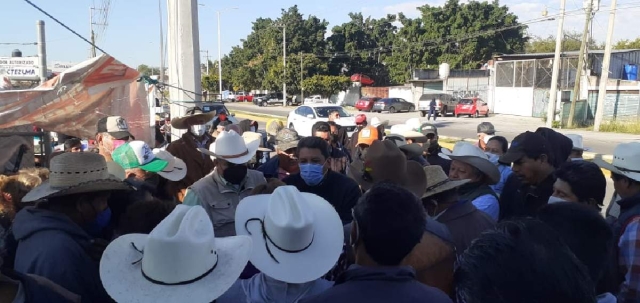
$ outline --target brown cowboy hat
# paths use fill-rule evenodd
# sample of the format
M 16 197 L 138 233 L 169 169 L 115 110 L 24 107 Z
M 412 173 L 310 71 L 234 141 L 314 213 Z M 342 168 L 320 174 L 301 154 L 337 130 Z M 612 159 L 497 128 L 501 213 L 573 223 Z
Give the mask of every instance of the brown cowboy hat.
M 441 166 L 433 165 L 424 167 L 424 172 L 427 182 L 426 189 L 421 195 L 422 198 L 428 197 L 440 193 L 459 187 L 471 181 L 467 179 L 454 181 L 448 178 L 447 173 L 446 175 Z
M 420 197 L 424 194 L 427 182 L 426 176 L 422 167 L 418 162 L 412 161 L 407 161 L 406 157 L 402 151 L 392 142 L 387 140 L 383 141 L 376 140 L 369 147 L 365 156 L 364 162 L 360 161 L 354 161 L 350 166 L 350 172 L 351 176 L 365 191 L 371 188 L 375 182 L 388 181 L 398 184 Z
M 192 107 L 187 110 L 185 116 L 174 118 L 171 122 L 171 126 L 176 129 L 188 129 L 190 125 L 202 125 L 207 123 L 211 121 L 216 115 L 216 111 L 212 111 L 205 114 L 199 107 Z

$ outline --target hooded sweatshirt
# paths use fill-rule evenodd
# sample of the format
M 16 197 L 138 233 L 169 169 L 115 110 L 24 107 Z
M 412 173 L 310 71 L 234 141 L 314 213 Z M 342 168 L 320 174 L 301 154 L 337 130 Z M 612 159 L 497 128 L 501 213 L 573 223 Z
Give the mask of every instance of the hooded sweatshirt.
M 318 279 L 310 282 L 298 284 L 288 283 L 271 278 L 263 273 L 259 273 L 249 279 L 243 280 L 239 280 L 224 294 L 215 301 L 218 303 L 295 303 L 305 297 L 312 296 L 323 292 L 331 287 L 333 283 L 323 279 Z
M 22 273 L 35 274 L 46 278 L 72 292 L 81 296 L 83 302 L 99 303 L 104 302 L 112 302 L 101 284 L 99 273 L 99 262 L 93 260 L 87 252 L 91 244 L 91 238 L 84 230 L 65 215 L 48 210 L 29 207 L 19 212 L 14 220 L 13 231 L 16 238 L 19 242 L 16 255 L 15 270 Z

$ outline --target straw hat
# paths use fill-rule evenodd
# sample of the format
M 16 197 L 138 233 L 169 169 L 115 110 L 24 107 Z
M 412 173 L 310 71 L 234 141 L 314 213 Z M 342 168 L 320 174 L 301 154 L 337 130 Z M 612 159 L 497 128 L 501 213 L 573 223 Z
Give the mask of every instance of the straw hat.
M 613 153 L 613 162 L 610 164 L 599 158 L 592 160 L 600 167 L 606 169 L 616 174 L 621 175 L 640 182 L 640 142 L 632 142 L 628 143 L 623 143 L 616 146 Z
M 255 141 L 259 142 L 259 144 L 258 151 L 267 152 L 271 152 L 272 150 L 268 148 L 266 148 L 262 146 L 263 138 L 261 133 L 249 131 L 244 131 L 242 134 L 243 139 L 245 139 L 245 142 L 251 142 Z
M 50 165 L 50 178 L 31 191 L 23 198 L 22 202 L 33 202 L 47 198 L 71 195 L 74 194 L 104 191 L 123 190 L 133 190 L 130 186 L 110 174 L 104 157 L 98 154 L 92 153 L 64 153 L 52 159 Z
M 107 293 L 117 302 L 149 303 L 154 302 L 211 302 L 226 292 L 238 278 L 246 265 L 252 250 L 252 240 L 246 236 L 237 236 L 216 238 L 213 226 L 204 208 L 198 205 L 194 206 L 178 205 L 169 215 L 148 234 L 129 234 L 118 237 L 107 246 L 100 261 L 100 278 Z
M 469 182 L 471 180 L 460 180 L 454 181 L 448 178 L 441 166 L 433 165 L 424 167 L 424 172 L 426 176 L 427 182 L 426 191 L 422 194 L 422 198 L 428 197 L 440 193 L 459 187 Z
M 470 165 L 476 168 L 489 178 L 490 182 L 489 184 L 497 184 L 500 180 L 500 173 L 496 165 L 492 163 L 488 157 L 480 148 L 469 143 L 462 141 L 455 144 L 454 147 L 453 152 L 443 148 L 439 154 L 440 157 L 446 159 L 457 160 Z
M 153 153 L 156 158 L 161 159 L 168 162 L 167 166 L 161 171 L 158 171 L 157 174 L 164 178 L 168 180 L 175 181 L 180 181 L 186 176 L 187 172 L 187 168 L 186 163 L 182 160 L 174 156 L 168 152 L 164 150 L 155 148 L 157 149 L 153 149 Z
M 205 114 L 199 107 L 194 107 L 188 109 L 185 116 L 174 118 L 171 122 L 171 126 L 176 129 L 188 129 L 190 125 L 202 125 L 206 124 L 212 120 L 216 116 L 216 112 L 212 111 Z
M 199 151 L 212 157 L 219 158 L 235 164 L 244 164 L 249 162 L 255 155 L 260 145 L 260 140 L 256 140 L 253 138 L 242 137 L 236 131 L 230 130 L 232 131 L 224 131 L 220 133 L 215 141 L 210 146 L 208 150 L 204 148 L 198 148 Z
M 275 189 L 274 194 L 250 196 L 243 199 L 237 207 L 235 218 L 236 234 L 241 235 L 250 235 L 253 241 L 253 249 L 250 260 L 255 267 L 268 276 L 277 280 L 292 283 L 304 283 L 318 279 L 329 271 L 337 262 L 342 251 L 344 240 L 344 231 L 342 222 L 334 207 L 324 199 L 314 194 L 302 193 L 293 186 L 282 186 Z

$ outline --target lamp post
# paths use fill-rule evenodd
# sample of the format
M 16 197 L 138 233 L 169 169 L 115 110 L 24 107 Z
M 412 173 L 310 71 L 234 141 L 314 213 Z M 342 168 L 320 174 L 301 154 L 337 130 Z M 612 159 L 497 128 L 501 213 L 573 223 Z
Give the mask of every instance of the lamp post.
M 222 13 L 231 10 L 235 10 L 240 9 L 237 7 L 229 7 L 231 8 L 227 8 L 220 10 L 216 11 L 217 19 L 217 24 L 218 56 L 218 65 L 219 89 L 219 93 L 222 94 L 222 73 L 221 52 L 221 36 L 220 15 Z M 203 4 L 198 4 L 201 6 L 206 6 Z

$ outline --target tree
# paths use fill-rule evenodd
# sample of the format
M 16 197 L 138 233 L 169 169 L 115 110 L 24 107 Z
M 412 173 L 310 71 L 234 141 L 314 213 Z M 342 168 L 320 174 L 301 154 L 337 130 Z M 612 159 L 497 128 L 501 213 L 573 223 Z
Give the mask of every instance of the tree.
M 140 74 L 146 76 L 151 76 L 152 74 L 151 68 L 148 66 L 144 64 L 142 64 L 138 66 L 137 69 Z
M 535 37 L 528 42 L 525 50 L 529 53 L 551 53 L 555 52 L 555 48 L 556 40 L 555 36 L 551 35 L 545 38 L 539 37 Z M 564 34 L 564 38 L 562 42 L 562 52 L 571 51 L 579 51 L 581 46 L 582 33 L 572 31 Z M 603 47 L 599 45 L 595 40 L 591 39 L 587 45 L 589 49 L 600 49 Z
M 617 42 L 614 46 L 614 49 L 640 49 L 640 38 L 636 38 L 636 39 L 632 41 L 630 40 L 621 40 Z
M 350 78 L 346 76 L 336 76 L 320 75 L 316 75 L 309 78 L 303 80 L 303 86 L 306 93 L 313 94 L 317 94 L 328 97 L 333 94 L 346 89 L 350 84 Z

